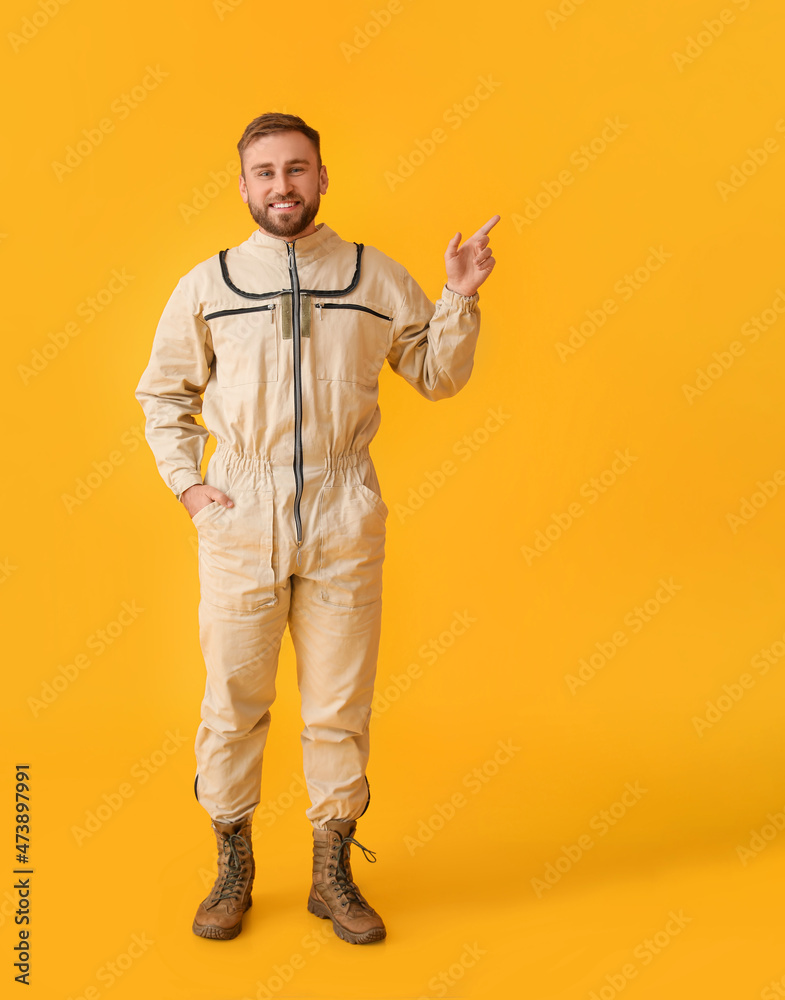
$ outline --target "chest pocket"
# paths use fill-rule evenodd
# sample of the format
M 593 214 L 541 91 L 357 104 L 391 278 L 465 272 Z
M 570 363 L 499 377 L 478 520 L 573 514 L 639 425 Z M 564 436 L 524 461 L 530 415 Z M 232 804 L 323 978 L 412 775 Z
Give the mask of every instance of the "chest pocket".
M 386 357 L 392 317 L 387 314 L 383 307 L 378 308 L 352 303 L 314 300 L 310 333 L 312 358 L 316 377 L 321 380 L 345 381 L 369 387 L 375 387 Z
M 210 328 L 215 358 L 215 376 L 220 387 L 229 387 L 278 381 L 278 335 L 280 307 L 280 301 L 272 301 L 262 305 L 208 313 L 204 317 Z

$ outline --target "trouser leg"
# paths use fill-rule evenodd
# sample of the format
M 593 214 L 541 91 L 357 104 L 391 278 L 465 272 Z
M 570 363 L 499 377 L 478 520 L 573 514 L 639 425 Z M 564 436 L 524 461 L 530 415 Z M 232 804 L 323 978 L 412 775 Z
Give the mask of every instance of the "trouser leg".
M 381 627 L 381 599 L 360 607 L 342 607 L 329 604 L 322 599 L 319 581 L 293 576 L 289 615 L 290 630 L 297 658 L 297 675 L 301 698 L 303 763 L 311 804 L 305 815 L 316 828 L 323 829 L 328 821 L 358 818 L 367 806 L 369 791 L 365 776 L 369 753 L 369 729 Z
M 196 795 L 213 820 L 225 823 L 234 822 L 247 815 L 259 805 L 263 753 L 270 724 L 270 709 L 275 697 L 275 680 L 280 646 L 288 615 L 290 588 L 288 584 L 278 590 L 278 604 L 252 612 L 232 611 L 201 601 L 199 607 L 200 639 L 207 672 L 201 722 L 196 737 L 197 778 Z

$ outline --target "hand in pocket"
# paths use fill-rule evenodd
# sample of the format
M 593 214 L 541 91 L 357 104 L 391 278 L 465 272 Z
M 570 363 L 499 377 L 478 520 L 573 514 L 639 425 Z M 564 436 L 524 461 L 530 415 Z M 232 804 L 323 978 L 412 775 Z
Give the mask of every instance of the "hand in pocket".
M 214 487 L 202 484 L 189 487 L 181 494 L 181 501 L 192 519 L 199 511 L 214 501 L 228 507 L 234 506 L 233 502 L 226 494 Z

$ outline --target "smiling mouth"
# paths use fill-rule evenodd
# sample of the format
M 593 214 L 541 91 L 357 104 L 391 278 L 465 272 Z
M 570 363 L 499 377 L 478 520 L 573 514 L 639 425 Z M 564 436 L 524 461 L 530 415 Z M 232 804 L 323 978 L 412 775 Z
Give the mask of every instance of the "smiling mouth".
M 277 211 L 290 211 L 298 206 L 298 202 L 295 201 L 293 202 L 285 202 L 271 203 L 270 207 Z

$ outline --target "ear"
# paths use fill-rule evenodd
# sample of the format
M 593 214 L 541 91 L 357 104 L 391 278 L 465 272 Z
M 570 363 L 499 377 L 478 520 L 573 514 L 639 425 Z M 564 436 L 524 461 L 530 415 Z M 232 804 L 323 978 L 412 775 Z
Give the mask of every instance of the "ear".
M 326 166 L 323 163 L 320 172 L 320 179 L 319 186 L 320 194 L 326 194 L 329 182 Z
M 243 202 L 247 204 L 248 202 L 248 193 L 246 184 L 245 179 L 241 173 L 238 179 L 239 189 Z

